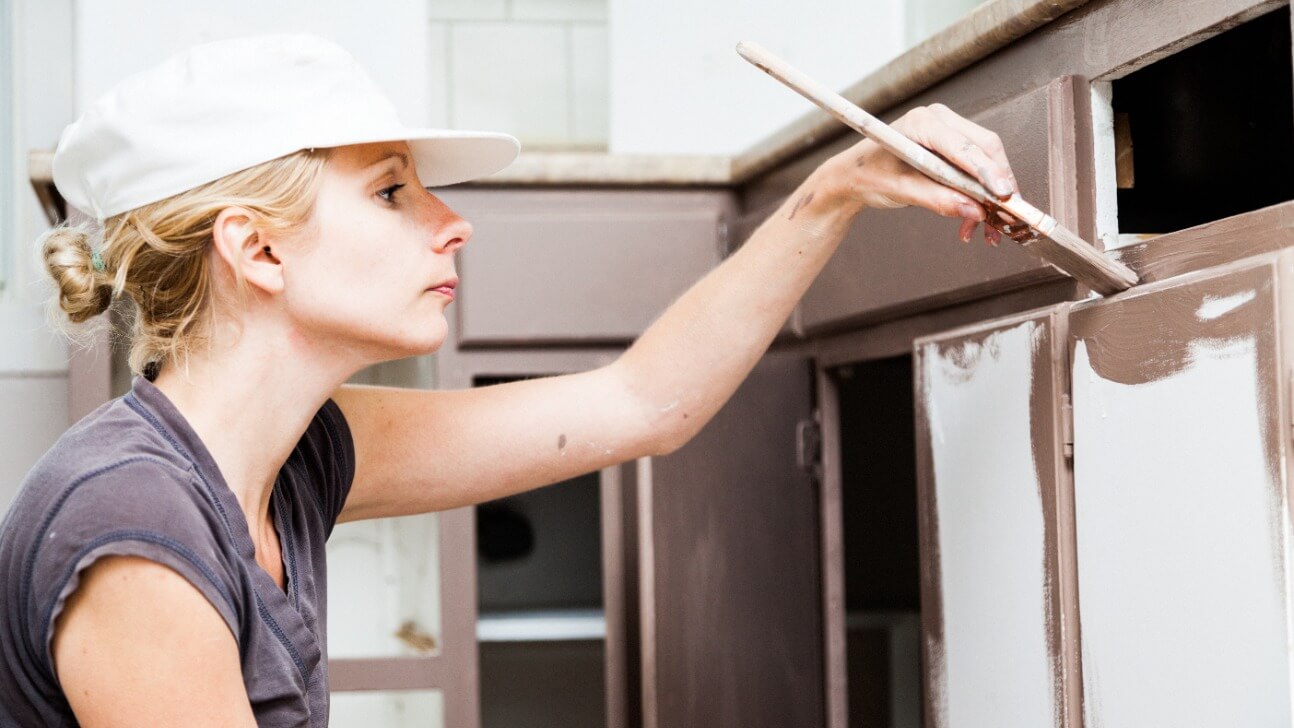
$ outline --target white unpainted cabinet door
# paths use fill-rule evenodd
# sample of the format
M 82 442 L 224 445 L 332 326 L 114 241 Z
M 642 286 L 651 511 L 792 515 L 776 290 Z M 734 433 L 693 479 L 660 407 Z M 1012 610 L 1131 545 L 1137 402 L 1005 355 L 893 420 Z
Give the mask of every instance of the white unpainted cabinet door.
M 1065 310 L 1063 306 L 917 340 L 915 356 L 918 455 L 922 556 L 922 601 L 928 725 L 938 728 L 1076 725 L 1074 659 L 1071 643 L 1072 565 L 1069 486 L 1061 429 Z
M 1278 256 L 1234 264 L 1075 306 L 1070 315 L 1074 425 L 1074 485 L 1085 725 L 1106 728 L 1253 726 L 1291 725 L 1289 499 L 1285 473 L 1288 441 L 1289 330 L 1291 258 Z

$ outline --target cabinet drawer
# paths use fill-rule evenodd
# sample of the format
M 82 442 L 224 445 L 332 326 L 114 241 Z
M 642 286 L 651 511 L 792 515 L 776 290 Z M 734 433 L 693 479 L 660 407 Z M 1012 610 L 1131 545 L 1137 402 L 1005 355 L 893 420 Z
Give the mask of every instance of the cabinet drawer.
M 645 190 L 614 191 L 465 189 L 436 193 L 475 226 L 473 237 L 460 253 L 459 268 L 462 282 L 456 306 L 458 344 L 467 346 L 537 343 L 611 343 L 631 340 L 644 330 L 670 303 L 721 260 L 726 226 L 732 215 L 731 193 L 710 190 L 693 192 Z
M 1060 278 L 1064 275 L 1008 240 L 995 249 L 985 246 L 978 233 L 969 246 L 957 241 L 958 221 L 916 208 L 864 211 L 802 303 L 801 324 L 810 332 L 868 323 L 879 319 L 941 307 L 1038 282 Z M 1086 134 L 1091 125 L 1075 118 L 1088 115 L 1087 84 L 1067 76 L 1045 87 L 1028 92 L 972 117 L 977 122 L 1001 136 L 1024 197 L 1082 235 L 1086 228 L 1071 211 L 1077 207 L 1079 168 L 1091 169 L 1090 154 L 1076 154 L 1076 134 Z

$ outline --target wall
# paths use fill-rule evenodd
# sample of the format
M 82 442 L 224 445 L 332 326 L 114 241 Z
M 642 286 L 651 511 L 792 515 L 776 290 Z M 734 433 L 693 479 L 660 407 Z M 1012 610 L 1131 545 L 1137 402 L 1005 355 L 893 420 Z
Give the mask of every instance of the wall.
M 812 109 L 810 103 L 758 71 L 735 53 L 736 42 L 749 39 L 760 43 L 828 86 L 843 89 L 901 52 L 906 47 L 964 14 L 979 3 L 969 0 L 711 0 L 700 4 L 685 0 L 610 0 L 610 149 L 617 153 L 736 154 Z
M 5 113 L 12 124 L 12 135 L 0 143 L 12 143 L 13 153 L 3 171 L 10 183 L 0 187 L 0 258 L 5 283 L 0 293 L 0 331 L 5 333 L 0 350 L 0 514 L 7 507 L 23 476 L 68 425 L 66 343 L 46 325 L 43 303 L 50 294 L 31 244 L 46 227 L 38 202 L 26 178 L 26 148 L 52 146 L 72 114 L 71 24 L 72 0 L 15 0 L 0 4 L 0 12 L 12 13 L 11 34 L 0 39 L 12 56 L 12 63 L 0 64 L 0 72 L 12 73 L 12 98 L 0 102 L 0 113 Z
M 449 126 L 466 128 L 496 128 L 519 136 L 526 148 L 605 148 L 608 132 L 608 87 L 607 0 L 433 0 L 430 5 L 432 67 L 444 69 L 439 74 Z
M 604 145 L 606 135 L 606 0 L 376 0 L 366 3 L 295 0 L 267 3 L 245 0 L 173 2 L 162 0 L 86 0 L 77 6 L 77 100 L 81 108 L 126 75 L 149 66 L 193 44 L 226 37 L 293 30 L 324 35 L 351 50 L 397 106 L 405 124 L 502 130 L 518 136 L 527 148 Z

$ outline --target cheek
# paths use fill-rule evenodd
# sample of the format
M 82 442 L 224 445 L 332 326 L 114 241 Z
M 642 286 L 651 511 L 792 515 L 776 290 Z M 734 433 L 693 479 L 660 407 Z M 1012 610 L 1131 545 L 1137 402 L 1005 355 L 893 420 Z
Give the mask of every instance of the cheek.
M 429 318 L 439 319 L 441 298 L 423 291 L 431 280 L 425 255 L 419 252 L 417 238 L 406 226 L 370 216 L 366 221 L 356 214 L 347 224 L 336 224 L 317 237 L 317 244 L 292 282 L 299 295 L 294 297 L 294 316 L 312 328 L 340 328 L 356 335 L 396 336 L 420 335 Z

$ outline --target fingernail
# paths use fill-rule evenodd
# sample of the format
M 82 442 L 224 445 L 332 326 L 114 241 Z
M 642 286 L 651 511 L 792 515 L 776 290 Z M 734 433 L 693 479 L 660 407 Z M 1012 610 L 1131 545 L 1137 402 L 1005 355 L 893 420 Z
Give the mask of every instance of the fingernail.
M 980 209 L 974 205 L 964 203 L 958 206 L 958 212 L 960 216 L 966 219 L 980 220 L 982 216 Z
M 994 183 L 994 190 L 996 194 L 1002 197 L 1007 197 L 1014 193 L 1013 187 L 1010 181 L 1005 178 L 998 178 Z

